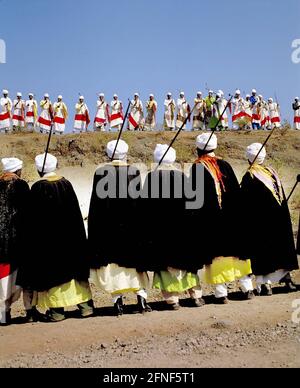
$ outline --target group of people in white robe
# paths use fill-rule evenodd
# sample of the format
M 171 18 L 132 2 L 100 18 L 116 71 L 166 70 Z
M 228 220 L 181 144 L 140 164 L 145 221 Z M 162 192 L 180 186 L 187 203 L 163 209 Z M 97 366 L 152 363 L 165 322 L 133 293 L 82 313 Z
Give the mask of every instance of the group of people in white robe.
M 251 128 L 255 130 L 262 129 L 268 130 L 281 126 L 280 107 L 271 97 L 267 101 L 253 89 L 252 93 L 243 98 L 240 90 L 236 90 L 235 94 L 229 104 L 222 89 L 215 93 L 210 89 L 207 98 L 203 96 L 202 92 L 198 92 L 194 101 L 194 109 L 191 115 L 192 107 L 188 102 L 183 91 L 176 102 L 172 97 L 172 93 L 168 93 L 164 102 L 164 120 L 163 129 L 172 131 L 182 128 L 187 130 L 188 118 L 192 123 L 192 130 L 210 130 L 219 119 L 218 130 L 229 130 L 229 115 L 232 114 L 232 128 L 235 130 Z M 68 110 L 61 94 L 53 105 L 47 92 L 39 104 L 40 112 L 38 114 L 38 104 L 31 92 L 26 101 L 22 99 L 22 93 L 17 93 L 15 101 L 10 100 L 8 90 L 3 90 L 3 96 L 0 101 L 0 132 L 8 133 L 12 130 L 26 129 L 30 131 L 36 130 L 42 133 L 48 133 L 53 125 L 53 133 L 58 134 L 64 134 L 66 127 L 66 122 L 68 118 Z M 131 131 L 138 130 L 157 130 L 158 123 L 157 118 L 158 104 L 153 94 L 151 94 L 145 104 L 146 112 L 145 114 L 143 104 L 138 93 L 134 93 L 134 97 L 130 102 L 129 113 L 126 119 L 123 104 L 115 93 L 110 104 L 105 100 L 105 95 L 100 92 L 96 107 L 96 113 L 93 125 L 94 131 L 120 130 L 124 121 L 128 118 L 127 130 Z M 75 106 L 75 115 L 73 129 L 74 134 L 88 131 L 90 122 L 90 112 L 85 100 L 84 96 L 80 96 Z M 300 103 L 297 96 L 292 105 L 294 116 L 294 128 L 300 130 Z
M 298 268 L 296 252 L 293 242 L 286 238 L 290 231 L 280 231 L 277 241 L 265 239 L 265 243 L 276 251 L 275 244 L 279 247 L 289 247 L 290 251 L 285 254 L 280 252 L 279 263 L 271 258 L 261 274 L 251 270 L 251 257 L 235 257 L 236 253 L 228 250 L 228 242 L 226 238 L 226 248 L 221 248 L 216 256 L 212 255 L 212 261 L 205 264 L 203 269 L 200 258 L 203 252 L 216 249 L 207 240 L 208 235 L 216 243 L 220 241 L 221 235 L 214 236 L 213 229 L 207 226 L 206 222 L 214 223 L 209 212 L 206 217 L 195 218 L 195 225 L 191 227 L 197 237 L 197 226 L 203 225 L 202 231 L 207 234 L 199 249 L 194 251 L 199 257 L 199 263 L 195 260 L 195 272 L 191 273 L 183 256 L 179 268 L 168 267 L 154 275 L 153 286 L 162 291 L 162 296 L 171 309 L 178 310 L 180 293 L 187 291 L 196 308 L 205 305 L 202 295 L 201 280 L 196 271 L 204 269 L 201 277 L 204 282 L 215 286 L 215 296 L 218 303 L 226 304 L 228 295 L 227 284 L 239 280 L 246 299 L 254 299 L 251 274 L 255 274 L 258 295 L 262 294 L 262 288 L 265 287 L 266 295 L 271 295 L 271 286 L 273 282 L 285 282 L 289 291 L 296 290 L 288 271 Z M 89 225 L 90 240 L 95 239 L 96 252 L 91 249 L 90 254 L 97 257 L 99 252 L 104 250 L 106 263 L 91 265 L 90 280 L 100 289 L 111 294 L 117 315 L 123 315 L 123 295 L 128 292 L 135 292 L 138 297 L 140 312 L 150 312 L 151 309 L 147 303 L 147 290 L 150 286 L 147 271 L 131 268 L 118 262 L 120 255 L 115 260 L 107 258 L 113 249 L 117 249 L 120 254 L 125 247 L 116 247 L 118 235 L 114 235 L 115 229 L 111 230 L 115 244 L 105 248 L 106 241 L 99 243 L 100 234 L 99 225 L 104 223 L 102 209 L 108 203 L 106 199 L 97 198 L 95 189 L 91 201 Z M 230 165 L 215 155 L 218 145 L 217 135 L 204 133 L 197 137 L 196 146 L 199 158 L 194 164 L 202 164 L 207 172 L 205 187 L 210 187 L 215 198 L 204 198 L 208 202 L 213 201 L 217 215 L 228 206 L 231 190 L 238 190 L 239 184 Z M 87 282 L 78 282 L 73 280 L 64 284 L 56 284 L 54 288 L 44 289 L 42 284 L 36 295 L 26 299 L 27 317 L 32 320 L 38 317 L 36 307 L 51 310 L 47 317 L 52 321 L 59 321 L 65 318 L 63 309 L 77 302 L 84 312 L 83 316 L 91 316 L 93 312 L 90 287 Z M 254 181 L 268 196 L 268 202 L 273 201 L 279 209 L 286 206 L 280 181 L 274 170 L 263 165 L 267 154 L 261 144 L 255 143 L 247 148 L 246 157 L 251 167 L 243 179 L 245 185 Z M 20 294 L 20 286 L 16 283 L 18 267 L 11 274 L 3 257 L 0 263 L 0 316 L 2 324 L 9 323 L 11 306 Z M 40 185 L 57 185 L 56 192 L 59 196 L 59 187 L 68 187 L 73 192 L 70 182 L 56 174 L 57 160 L 55 156 L 43 154 L 36 157 L 36 166 L 41 178 Z M 107 155 L 110 161 L 107 165 L 127 171 L 127 158 L 130 146 L 121 139 L 118 144 L 115 140 L 107 144 Z M 20 182 L 23 162 L 16 158 L 2 158 L 3 172 L 0 181 L 5 186 L 7 181 Z M 176 150 L 165 145 L 158 144 L 154 152 L 154 163 L 162 162 L 160 169 L 177 171 L 174 165 L 176 161 Z M 134 249 L 138 249 L 136 241 L 123 241 L 131 248 L 127 253 L 134 255 Z M 63 217 L 64 206 L 60 197 L 58 215 Z M 256 256 L 261 248 L 252 247 L 251 255 Z M 236 213 L 227 214 L 226 222 L 236 216 Z M 72 273 L 73 256 L 67 265 Z M 112 224 L 117 227 L 119 221 L 113 217 Z M 43 261 L 43 252 L 41 252 L 37 266 Z M 101 170 L 97 169 L 94 179 L 99 178 Z M 263 264 L 264 258 L 257 260 L 258 267 Z M 60 269 L 58 265 L 53 276 L 58 276 Z M 255 246 L 255 232 L 250 239 Z M 230 249 L 238 245 L 238 241 L 234 241 Z M 118 233 L 127 233 L 123 226 Z M 43 198 L 43 206 L 47 205 L 47 198 Z M 113 204 L 109 204 L 109 212 L 113 211 Z M 125 210 L 123 204 L 117 212 Z M 36 200 L 40 194 L 36 189 Z M 288 221 L 288 210 L 284 210 Z M 151 231 L 156 235 L 163 232 Z M 98 214 L 95 209 L 100 204 Z M 120 220 L 121 224 L 130 220 Z M 53 195 L 50 200 L 53 207 Z M 259 204 L 253 203 L 254 209 Z M 214 211 L 210 204 L 209 211 Z M 250 189 L 246 187 L 246 195 Z M 67 196 L 67 202 L 72 200 Z M 32 300 L 29 307 L 28 300 Z M 252 200 L 251 194 L 248 201 Z M 46 193 L 45 188 L 41 192 Z M 45 223 L 50 222 L 46 218 Z M 95 180 L 94 189 L 97 185 Z

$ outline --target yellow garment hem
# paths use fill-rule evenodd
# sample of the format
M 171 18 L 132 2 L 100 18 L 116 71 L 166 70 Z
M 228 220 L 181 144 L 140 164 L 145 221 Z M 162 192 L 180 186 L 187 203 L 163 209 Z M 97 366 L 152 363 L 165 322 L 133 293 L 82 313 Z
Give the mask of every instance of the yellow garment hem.
M 128 288 L 130 289 L 118 290 L 111 293 L 113 295 L 123 294 L 133 292 L 137 292 L 142 288 Z
M 155 273 L 153 281 L 153 289 L 157 289 L 171 293 L 181 293 L 191 289 L 199 286 L 200 284 L 198 275 L 190 273 L 186 273 L 181 280 L 176 277 L 172 275 L 169 271 L 160 271 L 159 273 Z
M 203 272 L 203 280 L 205 283 L 214 285 L 228 283 L 238 280 L 252 273 L 251 262 L 250 260 L 240 260 L 235 257 L 219 257 L 213 260 L 213 264 L 206 266 Z
M 44 292 L 39 292 L 37 296 L 37 306 L 43 309 L 52 308 L 63 308 L 68 307 L 75 306 L 79 304 L 84 303 L 92 299 L 91 291 L 88 282 L 81 282 L 73 280 L 60 286 L 56 287 Z

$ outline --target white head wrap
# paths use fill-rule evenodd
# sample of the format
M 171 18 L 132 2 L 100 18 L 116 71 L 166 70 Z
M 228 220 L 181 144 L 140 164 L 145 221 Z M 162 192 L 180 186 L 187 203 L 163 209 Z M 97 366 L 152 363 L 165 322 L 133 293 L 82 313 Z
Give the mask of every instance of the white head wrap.
M 104 93 L 100 93 L 99 96 L 100 97 L 105 97 Z
M 44 173 L 50 173 L 55 171 L 57 166 L 57 158 L 54 156 L 48 153 L 47 156 L 44 169 Z M 35 162 L 37 170 L 40 172 L 42 172 L 43 167 L 45 158 L 45 153 L 40 155 L 39 155 L 35 158 Z
M 80 100 L 84 100 L 85 99 L 84 96 L 80 96 L 79 99 Z
M 118 98 L 118 95 L 116 94 L 113 95 L 114 98 Z
M 213 90 L 209 90 L 209 94 L 213 94 L 214 93 Z
M 238 95 L 242 94 L 241 93 L 241 92 L 238 88 L 235 93 Z
M 22 93 L 20 92 L 18 92 L 17 95 L 17 97 L 22 97 Z
M 14 173 L 22 169 L 23 165 L 23 163 L 20 159 L 16 158 L 3 158 L 1 162 L 2 162 L 3 167 L 3 171 L 6 172 Z
M 295 100 L 298 101 L 299 99 L 299 97 L 295 97 Z
M 167 96 L 172 96 L 172 93 L 168 92 L 170 93 L 167 93 Z
M 64 96 L 60 95 L 59 94 L 58 99 L 62 99 L 61 100 L 64 98 L 62 97 Z
M 122 160 L 126 159 L 129 148 L 128 144 L 125 141 L 121 140 L 120 139 L 114 156 L 114 160 Z M 114 151 L 116 146 L 117 140 L 113 140 L 107 144 L 107 154 L 109 158 L 112 158 L 113 154 Z
M 257 93 L 256 89 L 252 89 L 252 93 L 254 94 L 255 93 L 256 94 Z
M 273 98 L 269 98 L 268 100 L 269 102 L 273 102 Z
M 29 93 L 29 97 L 34 97 L 34 94 L 33 93 Z
M 262 146 L 262 144 L 260 143 L 254 143 L 247 147 L 246 156 L 248 160 L 252 163 L 256 157 Z M 256 159 L 256 162 L 259 164 L 263 164 L 267 154 L 266 155 L 266 150 L 264 147 Z
M 49 98 L 49 94 L 47 93 L 45 93 L 44 96 L 45 98 Z
M 202 93 L 203 92 L 199 91 L 198 90 L 197 95 L 202 95 Z
M 148 96 L 154 98 L 154 94 L 151 94 Z
M 198 149 L 203 150 L 207 144 L 205 151 L 211 152 L 217 149 L 218 145 L 218 140 L 216 135 L 214 133 L 211 137 L 211 133 L 206 133 L 199 135 L 196 140 L 196 145 Z
M 8 95 L 9 94 L 8 90 L 5 89 L 1 92 L 6 95 L 7 94 Z
M 167 150 L 169 146 L 164 144 L 157 144 L 157 145 L 154 152 L 154 159 L 155 163 L 159 163 Z M 170 149 L 164 158 L 162 162 L 166 164 L 171 164 L 175 162 L 176 160 L 176 151 L 174 148 L 170 148 Z

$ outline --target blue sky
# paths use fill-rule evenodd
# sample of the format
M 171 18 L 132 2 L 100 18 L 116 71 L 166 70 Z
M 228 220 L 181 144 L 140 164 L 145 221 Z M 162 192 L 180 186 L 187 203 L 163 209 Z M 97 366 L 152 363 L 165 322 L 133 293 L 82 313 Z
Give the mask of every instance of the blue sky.
M 248 93 L 253 87 L 266 97 L 277 95 L 282 107 L 283 118 L 292 119 L 291 103 L 295 96 L 300 94 L 300 66 L 292 63 L 291 59 L 293 39 L 300 38 L 300 0 L 277 1 L 269 0 L 230 0 L 226 1 L 178 0 L 87 0 L 83 2 L 76 0 L 0 0 L 0 39 L 5 40 L 7 49 L 7 63 L 0 65 L 0 88 L 8 88 L 13 97 L 17 91 L 34 92 L 39 101 L 45 91 L 50 93 L 52 101 L 62 93 L 72 115 L 67 127 L 72 128 L 74 108 L 79 92 L 84 93 L 93 117 L 95 111 L 96 93 L 104 91 L 109 102 L 116 91 L 124 102 L 137 90 L 144 101 L 152 91 L 160 105 L 159 115 L 162 122 L 162 105 L 166 91 L 172 91 L 175 97 L 182 88 L 191 102 L 197 90 L 205 91 L 205 84 L 214 89 L 223 89 L 227 94 L 237 88 Z

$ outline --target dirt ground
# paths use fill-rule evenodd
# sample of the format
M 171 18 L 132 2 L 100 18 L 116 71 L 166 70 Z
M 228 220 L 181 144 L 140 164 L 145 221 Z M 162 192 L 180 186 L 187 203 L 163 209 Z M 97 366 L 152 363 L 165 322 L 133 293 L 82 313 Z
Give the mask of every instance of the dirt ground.
M 207 305 L 202 308 L 192 308 L 183 294 L 181 311 L 175 312 L 167 311 L 158 292 L 151 291 L 149 300 L 154 311 L 145 315 L 133 314 L 135 297 L 130 295 L 127 300 L 128 313 L 120 318 L 113 317 L 110 297 L 93 289 L 94 299 L 97 307 L 96 316 L 85 320 L 78 318 L 76 310 L 70 310 L 66 321 L 54 324 L 46 323 L 24 324 L 22 301 L 17 302 L 13 308 L 13 324 L 8 327 L 0 327 L 0 367 L 108 367 L 139 367 L 300 367 L 300 312 L 295 311 L 297 300 L 300 308 L 300 291 L 286 295 L 282 287 L 276 286 L 273 297 L 257 297 L 251 301 L 242 301 L 237 286 L 233 284 L 230 304 L 223 306 L 213 304 L 212 289 L 204 288 Z M 70 135 L 52 140 L 51 151 L 58 156 L 60 166 L 59 173 L 72 181 L 78 196 L 83 216 L 87 217 L 94 169 L 97 164 L 105 160 L 105 142 L 117 135 L 113 134 L 88 134 L 77 137 Z M 284 131 L 275 135 L 268 147 L 268 162 L 280 171 L 287 193 L 293 185 L 300 166 L 300 134 L 295 131 Z M 22 158 L 25 162 L 24 177 L 31 182 L 37 178 L 33 164 L 35 154 L 43 151 L 46 137 L 33 134 L 0 136 L 0 157 L 15 156 Z M 268 136 L 265 132 L 251 133 L 226 133 L 219 135 L 219 154 L 231 162 L 240 180 L 247 166 L 244 155 L 246 146 L 255 141 L 262 141 Z M 169 142 L 174 133 L 137 134 L 125 133 L 126 140 L 130 144 L 131 154 L 130 161 L 149 163 L 155 144 Z M 194 160 L 194 143 L 196 134 L 187 133 L 182 135 L 176 146 L 179 162 L 190 162 Z M 292 198 L 290 205 L 295 233 L 298 226 L 300 203 L 299 189 Z M 300 271 L 293 273 L 294 281 L 300 284 Z
M 158 295 L 151 295 L 153 312 L 144 315 L 134 314 L 133 297 L 129 298 L 128 313 L 119 318 L 113 316 L 109 299 L 106 295 L 95 294 L 97 308 L 95 318 L 79 319 L 75 310 L 68 312 L 69 319 L 60 323 L 45 323 L 23 324 L 21 318 L 16 318 L 10 327 L 0 327 L 0 367 L 11 368 L 35 368 L 54 367 L 74 368 L 99 367 L 113 368 L 120 367 L 129 368 L 210 367 L 300 367 L 300 323 L 292 322 L 292 313 L 300 320 L 300 312 L 294 311 L 293 304 L 297 299 L 300 307 L 300 292 L 288 294 L 283 293 L 283 289 L 278 287 L 272 297 L 257 297 L 251 301 L 242 301 L 240 293 L 234 292 L 230 294 L 230 304 L 222 306 L 213 304 L 213 299 L 211 295 L 206 296 L 207 305 L 201 308 L 190 308 L 188 299 L 182 299 L 182 309 L 176 312 L 164 310 L 165 306 Z M 21 314 L 21 303 L 14 307 L 14 316 Z M 300 278 L 299 272 L 296 277 L 299 284 Z

